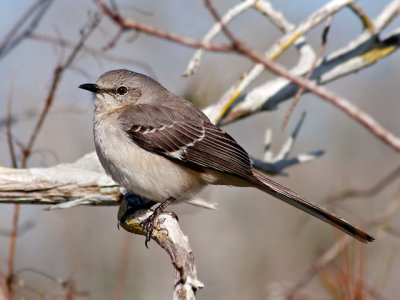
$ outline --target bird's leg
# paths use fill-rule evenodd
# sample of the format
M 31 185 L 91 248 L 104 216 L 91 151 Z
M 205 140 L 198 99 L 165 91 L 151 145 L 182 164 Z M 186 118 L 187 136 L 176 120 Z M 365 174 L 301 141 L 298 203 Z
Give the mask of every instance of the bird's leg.
M 121 211 L 123 211 L 123 214 L 118 216 L 118 222 L 117 226 L 119 230 L 119 228 L 121 223 L 124 223 L 129 215 L 133 215 L 136 211 L 141 210 L 147 210 L 154 206 L 157 202 L 152 201 L 128 191 L 123 196 L 122 203 L 121 201 L 121 206 L 125 204 L 125 208 Z
M 162 213 L 163 213 L 164 209 L 166 208 L 177 199 L 173 198 L 175 197 L 169 197 L 168 199 L 163 202 L 157 207 L 156 207 L 154 211 L 150 216 L 140 223 L 140 225 L 146 233 L 145 237 L 146 237 L 145 241 L 145 245 L 148 249 L 148 245 L 147 245 L 151 238 L 154 229 L 155 223 L 156 218 Z M 177 216 L 173 213 L 172 214 L 177 220 Z

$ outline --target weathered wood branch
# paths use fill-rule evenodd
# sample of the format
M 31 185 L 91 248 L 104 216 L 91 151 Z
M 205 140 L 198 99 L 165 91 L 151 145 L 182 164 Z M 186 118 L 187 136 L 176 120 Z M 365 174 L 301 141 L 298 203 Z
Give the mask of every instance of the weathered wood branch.
M 15 169 L 0 167 L 0 203 L 42 204 L 49 205 L 54 205 L 51 207 L 68 207 L 78 205 L 118 205 L 121 194 L 120 187 L 105 174 L 97 158 L 96 154 L 92 152 L 73 163 L 60 164 L 52 167 L 46 168 Z
M 179 300 L 188 299 L 195 299 L 196 291 L 204 286 L 197 278 L 197 272 L 194 260 L 194 256 L 190 247 L 187 236 L 185 236 L 180 227 L 177 219 L 171 214 L 167 212 L 162 214 L 155 220 L 155 228 L 152 235 L 152 239 L 167 252 L 175 269 L 175 279 L 173 299 Z M 129 207 L 128 201 L 123 198 L 118 213 L 118 220 L 124 215 L 124 221 L 119 225 L 126 230 L 135 234 L 145 235 L 145 233 L 139 224 L 151 215 L 152 210 L 137 210 L 131 213 L 126 214 Z

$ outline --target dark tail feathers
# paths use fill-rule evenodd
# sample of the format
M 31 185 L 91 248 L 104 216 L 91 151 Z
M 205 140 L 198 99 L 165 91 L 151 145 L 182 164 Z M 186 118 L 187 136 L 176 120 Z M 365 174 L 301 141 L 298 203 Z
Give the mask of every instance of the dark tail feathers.
M 315 204 L 303 198 L 294 192 L 268 178 L 261 173 L 253 169 L 253 173 L 259 182 L 255 182 L 257 188 L 293 206 L 314 216 L 327 223 L 332 225 L 358 240 L 364 243 L 375 241 L 373 237 L 353 226 L 346 221 L 338 217 Z

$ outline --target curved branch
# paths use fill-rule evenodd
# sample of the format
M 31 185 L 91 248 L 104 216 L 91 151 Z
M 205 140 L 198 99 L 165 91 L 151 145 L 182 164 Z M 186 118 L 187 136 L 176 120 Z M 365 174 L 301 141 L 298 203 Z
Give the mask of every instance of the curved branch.
M 168 253 L 175 270 L 175 279 L 173 299 L 179 300 L 190 299 L 195 299 L 195 295 L 197 290 L 204 287 L 203 283 L 197 279 L 197 270 L 194 261 L 194 256 L 189 244 L 187 236 L 185 236 L 180 227 L 176 217 L 167 212 L 164 212 L 155 219 L 155 226 L 152 235 L 153 240 Z M 127 200 L 123 198 L 118 213 L 118 220 L 124 215 L 124 221 L 120 223 L 120 226 L 129 232 L 141 235 L 145 235 L 145 233 L 139 225 L 152 214 L 153 210 L 136 210 L 131 213 L 127 213 L 130 207 Z

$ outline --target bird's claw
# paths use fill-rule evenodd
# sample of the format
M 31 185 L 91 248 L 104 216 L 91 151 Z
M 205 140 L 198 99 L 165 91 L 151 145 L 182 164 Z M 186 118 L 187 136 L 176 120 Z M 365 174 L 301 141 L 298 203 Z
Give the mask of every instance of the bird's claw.
M 162 211 L 161 211 L 156 208 L 152 214 L 147 218 L 140 223 L 140 225 L 145 233 L 145 245 L 147 249 L 148 247 L 148 243 L 151 239 L 154 229 L 155 225 L 155 222 L 156 218 L 160 215 Z
M 145 245 L 147 249 L 148 247 L 148 243 L 151 239 L 155 226 L 156 219 L 162 214 L 162 213 L 167 214 L 174 218 L 178 221 L 178 216 L 173 212 L 164 212 L 161 208 L 160 210 L 158 206 L 151 215 L 140 223 L 140 227 L 142 228 L 145 233 Z

